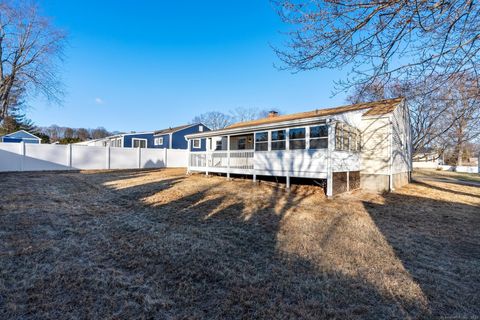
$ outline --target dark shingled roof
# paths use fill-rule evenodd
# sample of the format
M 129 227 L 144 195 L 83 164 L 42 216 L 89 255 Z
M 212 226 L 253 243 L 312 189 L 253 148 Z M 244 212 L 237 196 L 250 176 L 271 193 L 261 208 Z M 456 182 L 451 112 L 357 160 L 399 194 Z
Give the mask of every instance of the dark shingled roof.
M 236 123 L 227 127 L 227 129 L 231 129 L 261 125 L 293 120 L 315 117 L 331 115 L 347 112 L 361 110 L 368 110 L 362 115 L 369 116 L 376 116 L 388 114 L 394 110 L 402 102 L 404 98 L 397 98 L 393 99 L 388 99 L 372 102 L 355 104 L 325 109 L 319 109 L 311 111 L 285 115 L 264 118 L 256 120 Z
M 194 125 L 196 124 L 188 124 L 179 126 L 173 127 L 171 127 L 166 129 L 162 129 L 154 132 L 155 135 L 163 134 L 167 134 L 175 132 L 189 127 Z

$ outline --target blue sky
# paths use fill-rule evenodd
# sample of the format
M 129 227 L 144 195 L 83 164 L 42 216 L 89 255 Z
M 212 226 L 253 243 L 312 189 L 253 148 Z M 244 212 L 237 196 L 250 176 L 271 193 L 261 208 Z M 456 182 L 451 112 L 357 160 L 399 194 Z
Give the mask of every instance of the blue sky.
M 62 75 L 67 90 L 62 106 L 52 105 L 41 99 L 31 101 L 32 108 L 26 113 L 38 126 L 55 125 L 92 128 L 102 126 L 110 130 L 131 131 L 152 130 L 187 123 L 196 115 L 213 110 L 226 112 L 237 107 L 267 109 L 276 108 L 285 114 L 344 104 L 345 95 L 332 96 L 335 81 L 342 77 L 342 72 L 335 70 L 323 70 L 294 74 L 276 69 L 273 64 L 278 62 L 270 45 L 280 46 L 286 38 L 279 33 L 286 30 L 269 0 L 193 1 L 72 1 L 46 0 L 39 2 L 43 12 L 54 20 L 55 24 L 70 33 Z

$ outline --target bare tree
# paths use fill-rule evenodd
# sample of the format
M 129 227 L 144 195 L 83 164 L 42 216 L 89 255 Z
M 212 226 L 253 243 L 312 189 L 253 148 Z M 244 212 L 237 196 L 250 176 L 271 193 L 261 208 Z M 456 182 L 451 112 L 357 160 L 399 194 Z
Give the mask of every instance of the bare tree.
M 259 119 L 267 116 L 269 111 L 265 110 L 256 108 L 248 108 L 240 107 L 234 109 L 230 111 L 230 113 L 235 123 L 236 122 L 241 122 Z
M 74 134 L 74 130 L 71 128 L 68 127 L 64 129 L 63 137 L 66 138 L 73 138 Z
M 202 123 L 209 128 L 213 130 L 223 129 L 224 128 L 231 124 L 232 124 L 233 120 L 232 117 L 224 113 L 215 111 L 211 111 L 213 112 L 208 112 L 195 117 L 192 121 L 192 123 Z
M 45 129 L 44 132 L 44 133 L 50 137 L 51 142 L 54 142 L 59 140 L 62 136 L 61 132 L 61 128 L 57 125 L 51 125 L 51 126 Z
M 65 33 L 54 27 L 47 18 L 41 16 L 35 3 L 31 1 L 1 1 L 0 6 L 0 122 L 7 116 L 12 107 L 18 107 L 20 101 L 30 94 L 41 94 L 50 100 L 59 101 L 62 92 L 57 70 L 58 64 L 61 60 L 63 47 L 65 42 Z
M 458 80 L 457 74 L 477 74 L 480 45 L 480 2 L 471 0 L 431 1 L 402 1 L 354 0 L 350 1 L 334 0 L 273 0 L 283 21 L 292 26 L 287 33 L 289 39 L 286 48 L 277 48 L 276 52 L 286 68 L 298 71 L 314 69 L 347 67 L 351 69 L 349 77 L 338 83 L 340 89 L 347 89 L 354 85 L 362 85 L 376 83 L 386 83 L 396 80 L 412 80 L 434 76 L 437 80 L 432 87 L 418 88 L 427 91 L 432 91 L 453 80 Z
M 104 138 L 110 135 L 110 134 L 105 128 L 101 127 L 91 130 L 91 137 L 94 139 L 99 139 Z
M 429 149 L 435 149 L 441 154 L 447 150 L 452 149 L 457 151 L 448 151 L 457 155 L 457 160 L 461 162 L 460 157 L 465 143 L 472 142 L 480 136 L 480 96 L 477 78 L 473 75 L 457 74 L 444 86 L 437 90 L 426 93 L 422 89 L 434 86 L 437 81 L 437 77 L 430 77 L 424 80 L 396 82 L 388 85 L 376 83 L 356 87 L 348 99 L 352 103 L 371 101 L 402 96 L 406 98 L 410 112 L 412 132 L 412 145 L 414 154 L 421 153 Z
M 452 154 L 455 156 L 457 165 L 462 165 L 465 154 L 467 145 L 480 137 L 480 101 L 478 98 L 478 88 L 475 79 L 462 78 L 462 81 L 458 81 L 457 87 L 448 88 L 449 99 L 448 103 L 449 107 L 443 122 L 448 124 L 453 123 L 451 130 L 442 139 L 443 145 L 452 148 Z
M 75 136 L 82 141 L 85 141 L 89 139 L 90 138 L 89 131 L 87 129 L 83 128 L 78 128 L 75 133 Z

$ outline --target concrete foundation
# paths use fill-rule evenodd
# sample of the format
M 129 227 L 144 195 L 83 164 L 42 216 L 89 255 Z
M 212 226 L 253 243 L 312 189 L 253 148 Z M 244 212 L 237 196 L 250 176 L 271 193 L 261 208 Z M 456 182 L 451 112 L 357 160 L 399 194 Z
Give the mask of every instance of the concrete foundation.
M 409 172 L 404 172 L 402 173 L 398 173 L 393 175 L 393 188 L 396 189 L 401 187 L 411 182 L 411 173 Z
M 360 174 L 361 189 L 368 191 L 381 193 L 390 191 L 390 176 L 383 174 Z M 399 188 L 407 184 L 411 181 L 411 172 L 404 172 L 402 173 L 398 173 L 393 175 L 393 189 Z
M 389 190 L 389 175 L 375 174 L 362 174 L 361 172 L 360 177 L 360 181 L 361 189 L 368 191 L 381 193 L 382 192 L 388 192 Z

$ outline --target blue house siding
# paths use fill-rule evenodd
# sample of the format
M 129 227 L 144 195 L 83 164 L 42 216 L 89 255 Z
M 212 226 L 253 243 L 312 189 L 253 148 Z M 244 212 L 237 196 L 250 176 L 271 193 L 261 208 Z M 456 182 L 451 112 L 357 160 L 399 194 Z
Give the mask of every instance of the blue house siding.
M 193 152 L 206 151 L 206 140 L 207 139 L 204 138 L 200 139 L 200 148 L 194 148 L 193 145 L 193 141 L 192 139 L 192 144 L 190 150 L 191 151 Z M 188 147 L 187 148 L 188 150 Z
M 123 136 L 123 147 L 127 148 L 131 148 L 134 144 L 132 142 L 134 138 L 141 139 L 146 139 L 147 141 L 147 148 L 154 148 L 154 138 L 153 133 L 149 133 L 145 134 L 130 134 Z
M 21 130 L 16 132 L 2 136 L 0 139 L 1 142 L 10 143 L 19 143 L 23 141 L 25 143 L 40 144 L 41 140 L 36 136 L 25 131 Z
M 200 132 L 200 126 L 203 126 L 203 131 L 209 131 L 211 130 L 202 124 L 197 124 L 181 129 L 170 134 L 163 134 L 155 135 L 155 137 L 164 137 L 164 144 L 161 146 L 156 146 L 162 148 L 170 148 L 170 136 L 172 140 L 171 147 L 173 149 L 183 149 L 188 150 L 188 143 L 185 137 L 186 135 Z M 207 143 L 203 142 L 200 149 L 195 149 L 195 151 L 206 151 L 206 144 Z
M 3 137 L 2 140 L 2 142 L 7 143 L 19 143 L 23 141 L 25 143 L 39 144 L 40 142 L 39 140 L 33 139 L 25 139 L 19 138 Z
M 164 134 L 162 135 L 155 135 L 154 138 L 163 138 L 163 144 L 153 146 L 156 148 L 169 148 L 170 135 L 168 134 Z

